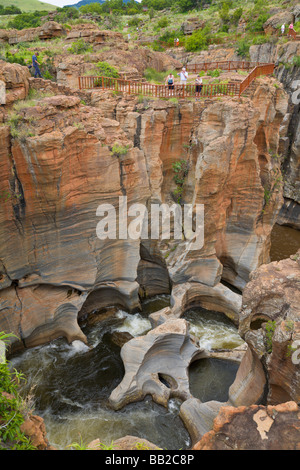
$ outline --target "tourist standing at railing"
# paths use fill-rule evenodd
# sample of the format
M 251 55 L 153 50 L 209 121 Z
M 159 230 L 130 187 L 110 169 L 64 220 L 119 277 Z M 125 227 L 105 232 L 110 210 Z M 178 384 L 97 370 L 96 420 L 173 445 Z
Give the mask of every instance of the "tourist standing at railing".
M 170 73 L 166 79 L 166 83 L 165 81 L 166 86 L 168 86 L 169 92 L 169 96 L 170 94 L 173 95 L 174 93 L 174 77 L 172 73 Z
M 202 79 L 199 74 L 198 74 L 195 81 L 196 87 L 196 101 L 198 96 L 199 98 L 202 88 L 203 88 L 203 84 Z
M 176 75 L 179 75 L 180 77 L 180 83 L 181 85 L 185 85 L 187 84 L 188 74 L 188 73 L 185 68 L 182 68 L 181 72 Z

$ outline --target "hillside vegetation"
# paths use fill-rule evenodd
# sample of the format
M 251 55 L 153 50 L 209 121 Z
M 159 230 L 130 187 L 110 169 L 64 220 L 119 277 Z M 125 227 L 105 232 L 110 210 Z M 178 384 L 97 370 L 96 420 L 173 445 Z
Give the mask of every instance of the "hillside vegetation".
M 43 11 L 51 11 L 56 9 L 56 6 L 54 5 L 49 4 L 45 2 L 41 2 L 38 0 L 0 0 L 0 5 L 1 5 L 5 7 L 12 5 L 13 5 L 19 8 L 24 12 Z
M 296 5 L 297 1 L 286 2 L 285 0 L 251 0 L 246 2 L 239 0 L 208 0 L 204 1 L 194 0 L 144 0 L 138 4 L 134 0 L 124 3 L 120 0 L 107 0 L 104 4 L 96 3 L 87 4 L 79 8 L 71 7 L 57 8 L 51 14 L 51 18 L 67 27 L 80 22 L 94 22 L 104 29 L 109 29 L 132 35 L 131 40 L 139 40 L 155 50 L 164 50 L 166 46 L 173 46 L 175 37 L 180 39 L 180 46 L 185 46 L 187 51 L 195 51 L 204 49 L 210 44 L 222 44 L 229 41 L 237 43 L 238 35 L 243 34 L 243 43 L 238 46 L 242 54 L 246 52 L 250 44 L 260 44 L 271 40 L 264 32 L 264 25 L 268 19 L 278 13 L 289 10 Z M 40 26 L 47 18 L 47 11 L 41 12 L 39 7 L 39 12 L 0 18 L 0 27 L 20 29 Z M 29 5 L 33 9 L 36 4 L 43 5 L 35 0 L 16 0 L 12 3 L 18 5 L 25 12 Z M 12 0 L 0 0 L 0 4 L 8 3 Z M 279 33 L 281 24 L 276 26 Z

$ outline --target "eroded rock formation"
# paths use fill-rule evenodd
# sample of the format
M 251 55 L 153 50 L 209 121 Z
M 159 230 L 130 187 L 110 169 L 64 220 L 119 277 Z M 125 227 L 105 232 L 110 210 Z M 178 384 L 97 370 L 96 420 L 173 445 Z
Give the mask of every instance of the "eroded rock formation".
M 29 71 L 27 68 L 17 64 L 10 64 L 4 61 L 0 60 L 0 81 L 4 83 L 5 97 L 5 101 L 3 104 L 9 105 L 16 101 L 25 99 L 28 94 L 29 88 L 29 79 L 31 76 Z M 0 108 L 0 118 L 2 113 Z
M 295 402 L 288 402 L 283 404 L 275 406 L 259 406 L 255 405 L 248 407 L 223 407 L 214 421 L 213 429 L 204 435 L 200 441 L 193 448 L 193 450 L 299 450 L 299 437 L 300 431 L 299 408 Z
M 125 368 L 125 374 L 122 381 L 109 397 L 109 402 L 112 407 L 117 410 L 132 402 L 143 400 L 146 395 L 151 395 L 154 401 L 167 407 L 169 398 L 175 397 L 185 400 L 191 397 L 189 389 L 188 367 L 192 361 L 206 356 L 205 351 L 198 348 L 192 343 L 188 333 L 188 323 L 182 319 L 170 319 L 161 325 L 150 331 L 147 335 L 135 338 L 126 343 L 121 350 L 121 355 Z
M 0 43 L 7 43 L 11 45 L 20 43 L 21 42 L 30 42 L 35 41 L 39 39 L 44 40 L 53 39 L 61 36 L 65 34 L 64 30 L 61 24 L 54 21 L 48 21 L 41 26 L 36 28 L 32 28 L 19 30 L 9 29 L 0 29 Z
M 252 100 L 235 98 L 213 99 L 201 103 L 154 101 L 139 103 L 138 98 L 115 96 L 110 92 L 97 91 L 80 93 L 41 98 L 39 102 L 17 107 L 20 118 L 14 125 L 13 138 L 6 123 L 0 128 L 1 150 L 1 194 L 8 195 L 1 200 L 0 212 L 1 226 L 1 324 L 21 335 L 22 344 L 34 345 L 46 341 L 48 328 L 50 338 L 64 334 L 70 342 L 80 336 L 76 315 L 82 316 L 102 307 L 115 304 L 130 311 L 139 308 L 139 296 L 174 292 L 184 284 L 193 286 L 190 296 L 205 306 L 215 305 L 214 295 L 221 301 L 219 308 L 236 322 L 240 298 L 220 282 L 224 280 L 240 289 L 247 283 L 250 272 L 268 259 L 270 233 L 282 203 L 279 162 L 271 156 L 279 146 L 279 130 L 287 105 L 287 97 L 280 86 L 275 87 L 273 79 L 260 79 Z M 106 203 L 116 208 L 118 217 L 120 197 L 126 196 L 128 208 L 138 202 L 150 210 L 152 203 L 175 204 L 178 200 L 173 163 L 186 161 L 188 170 L 180 190 L 183 203 L 204 204 L 205 222 L 204 246 L 194 251 L 186 240 L 153 240 L 149 238 L 99 240 L 96 231 L 98 222 L 102 220 L 97 213 L 99 205 Z M 25 303 L 20 302 L 26 289 L 33 300 L 31 306 L 33 323 L 25 326 Z M 43 302 L 48 290 L 59 289 L 60 294 L 53 296 L 51 307 Z M 125 150 L 121 156 L 112 150 L 116 143 Z M 4 110 L 4 122 L 9 118 L 7 106 Z M 47 311 L 40 315 L 41 302 Z M 59 321 L 65 318 L 63 332 Z M 20 309 L 12 310 L 17 303 Z
M 268 386 L 268 403 L 276 404 L 291 400 L 298 402 L 300 397 L 299 367 L 300 313 L 300 251 L 289 259 L 264 265 L 251 274 L 250 280 L 243 293 L 243 304 L 240 319 L 239 331 L 248 344 L 264 365 L 267 374 Z

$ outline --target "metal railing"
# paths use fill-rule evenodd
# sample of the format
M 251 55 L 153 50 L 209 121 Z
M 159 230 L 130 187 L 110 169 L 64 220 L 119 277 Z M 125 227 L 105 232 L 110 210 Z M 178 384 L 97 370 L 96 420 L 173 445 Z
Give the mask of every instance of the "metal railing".
M 270 64 L 245 61 L 218 61 L 214 62 L 205 62 L 197 64 L 192 64 L 188 66 L 189 73 L 218 69 L 231 71 L 238 70 L 252 70 L 241 83 L 203 84 L 200 91 L 195 84 L 175 84 L 171 87 L 167 85 L 161 85 L 145 82 L 141 82 L 123 79 L 111 78 L 103 76 L 79 76 L 79 89 L 106 89 L 129 94 L 130 95 L 137 95 L 150 96 L 156 98 L 165 98 L 178 97 L 182 98 L 205 97 L 210 97 L 226 95 L 231 96 L 240 96 L 248 87 L 253 80 L 261 75 L 272 74 L 274 70 L 274 64 Z
M 249 71 L 253 69 L 254 67 L 262 65 L 266 65 L 267 63 L 254 62 L 248 61 L 217 61 L 213 62 L 203 62 L 191 64 L 187 66 L 189 72 L 197 73 L 201 71 L 206 71 L 218 69 L 221 70 L 231 71 L 244 70 Z
M 197 91 L 196 86 L 192 84 L 167 86 L 148 83 L 138 82 L 128 80 L 103 77 L 96 77 L 91 76 L 87 77 L 79 77 L 79 89 L 106 89 L 126 93 L 130 95 L 137 95 L 150 96 L 156 98 L 165 98 L 178 97 L 185 98 L 201 96 L 204 97 L 210 97 L 224 95 L 234 96 L 239 95 L 239 83 L 215 84 L 206 84 L 202 85 L 201 92 Z
M 295 40 L 296 40 L 298 36 L 296 31 L 292 29 L 289 29 L 287 33 L 288 38 L 289 36 L 293 38 Z
M 263 75 L 268 75 L 273 73 L 275 65 L 273 64 L 266 64 L 262 65 L 259 65 L 254 68 L 248 75 L 242 83 L 240 83 L 240 90 L 239 94 L 241 95 L 249 86 L 255 79 Z

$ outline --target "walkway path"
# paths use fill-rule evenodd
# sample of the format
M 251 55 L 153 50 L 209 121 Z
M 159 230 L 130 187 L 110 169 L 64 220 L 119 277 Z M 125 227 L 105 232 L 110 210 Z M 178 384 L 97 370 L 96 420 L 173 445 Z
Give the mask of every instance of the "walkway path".
M 196 92 L 196 86 L 192 84 L 182 85 L 174 85 L 174 90 L 165 85 L 158 85 L 145 82 L 140 82 L 128 80 L 111 78 L 103 76 L 97 77 L 93 76 L 79 77 L 79 89 L 108 89 L 129 94 L 155 97 L 160 98 L 170 98 L 174 97 L 187 98 L 210 97 L 226 95 L 231 96 L 241 96 L 249 86 L 257 77 L 273 73 L 275 64 L 269 63 L 262 63 L 243 61 L 222 61 L 217 62 L 210 62 L 188 65 L 187 70 L 191 73 L 197 73 L 204 71 L 219 69 L 229 71 L 246 70 L 250 72 L 242 82 L 211 84 L 204 84 L 200 94 Z

